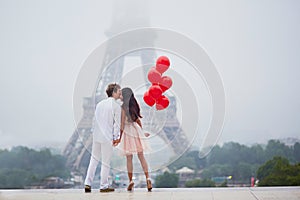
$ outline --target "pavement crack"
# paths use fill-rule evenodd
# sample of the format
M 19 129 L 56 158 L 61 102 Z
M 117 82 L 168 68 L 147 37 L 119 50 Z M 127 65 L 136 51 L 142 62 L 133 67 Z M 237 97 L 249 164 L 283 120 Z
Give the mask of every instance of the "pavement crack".
M 213 192 L 211 192 L 212 200 L 214 200 L 214 197 Z
M 257 200 L 259 200 L 259 199 L 250 188 L 249 190 L 250 192 L 253 197 Z

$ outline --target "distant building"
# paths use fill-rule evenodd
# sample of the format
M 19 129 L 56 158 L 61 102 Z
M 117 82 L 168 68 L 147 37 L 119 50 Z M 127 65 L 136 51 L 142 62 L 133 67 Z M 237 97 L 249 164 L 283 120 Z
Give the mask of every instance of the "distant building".
M 58 177 L 49 177 L 45 179 L 44 179 L 41 185 L 41 188 L 46 189 L 55 189 L 64 188 L 64 180 L 62 178 Z
M 189 180 L 191 180 L 195 178 L 195 171 L 187 167 L 184 167 L 176 171 L 176 174 L 180 175 L 179 176 L 178 188 L 179 187 L 185 187 L 185 182 Z

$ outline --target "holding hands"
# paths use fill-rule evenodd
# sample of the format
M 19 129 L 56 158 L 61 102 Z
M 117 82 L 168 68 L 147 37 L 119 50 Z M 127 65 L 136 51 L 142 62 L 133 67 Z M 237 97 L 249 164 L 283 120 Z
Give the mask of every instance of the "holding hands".
M 115 139 L 117 140 L 113 140 L 112 143 L 113 146 L 117 146 L 120 142 L 122 140 L 119 139 Z

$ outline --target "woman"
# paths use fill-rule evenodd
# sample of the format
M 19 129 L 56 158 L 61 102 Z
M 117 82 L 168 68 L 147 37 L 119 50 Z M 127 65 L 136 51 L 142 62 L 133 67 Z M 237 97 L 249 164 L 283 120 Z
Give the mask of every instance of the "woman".
M 126 155 L 128 175 L 129 179 L 129 184 L 127 190 L 130 191 L 133 189 L 134 183 L 132 180 L 133 170 L 133 164 L 132 162 L 133 154 L 137 154 L 145 175 L 146 179 L 147 186 L 149 193 L 152 189 L 152 186 L 148 171 L 148 165 L 146 160 L 144 156 L 145 151 L 149 150 L 149 147 L 143 139 L 144 136 L 148 137 L 150 133 L 143 133 L 142 126 L 140 119 L 142 117 L 140 114 L 140 108 L 138 102 L 134 96 L 133 91 L 129 88 L 123 88 L 122 91 L 123 101 L 121 115 L 121 133 L 120 138 L 121 142 L 120 147 L 124 155 Z

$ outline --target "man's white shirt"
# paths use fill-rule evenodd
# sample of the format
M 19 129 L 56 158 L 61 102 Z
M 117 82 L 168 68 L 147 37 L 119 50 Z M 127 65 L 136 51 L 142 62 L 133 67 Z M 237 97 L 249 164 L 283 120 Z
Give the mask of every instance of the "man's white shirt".
M 94 121 L 93 140 L 96 142 L 104 143 L 105 142 L 110 142 L 113 140 L 119 139 L 120 135 L 120 131 L 121 111 L 121 106 L 119 102 L 112 97 L 110 97 L 106 99 L 99 102 L 96 107 Z

